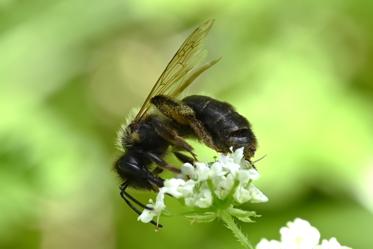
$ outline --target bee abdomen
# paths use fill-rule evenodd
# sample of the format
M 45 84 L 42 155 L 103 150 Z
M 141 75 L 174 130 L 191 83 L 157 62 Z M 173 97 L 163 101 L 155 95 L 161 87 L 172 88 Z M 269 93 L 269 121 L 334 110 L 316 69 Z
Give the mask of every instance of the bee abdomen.
M 211 135 L 215 143 L 221 150 L 226 151 L 231 147 L 237 148 L 242 147 L 252 147 L 255 151 L 256 145 L 256 139 L 254 134 L 251 129 L 251 126 L 247 119 L 235 111 L 233 107 L 229 104 L 206 96 L 192 95 L 183 99 L 182 102 L 189 106 L 193 109 L 198 120 L 200 120 Z
M 189 106 L 193 109 L 197 118 L 208 128 L 212 131 L 214 130 L 221 135 L 227 135 L 242 129 L 250 128 L 250 124 L 244 117 L 237 113 L 231 105 L 227 103 L 216 100 L 206 96 L 193 95 L 183 99 L 183 102 Z

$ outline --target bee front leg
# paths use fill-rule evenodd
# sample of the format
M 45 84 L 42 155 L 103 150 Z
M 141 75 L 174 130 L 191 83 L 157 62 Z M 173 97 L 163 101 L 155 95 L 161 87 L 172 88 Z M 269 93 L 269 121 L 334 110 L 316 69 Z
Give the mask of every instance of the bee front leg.
M 157 95 L 151 99 L 151 103 L 155 105 L 160 112 L 169 118 L 173 120 L 182 125 L 187 125 L 192 128 L 194 132 L 198 139 L 202 140 L 206 145 L 215 150 L 219 152 L 222 151 L 215 144 L 211 136 L 201 122 L 196 117 L 193 109 L 187 105 L 186 105 L 167 96 L 163 95 Z
M 185 155 L 177 151 L 174 151 L 173 153 L 177 158 L 177 159 L 183 163 L 187 163 L 194 164 L 194 163 L 196 160 L 196 159 Z
M 127 197 L 129 199 L 141 207 L 145 209 L 152 210 L 152 208 L 150 208 L 139 201 L 127 192 L 126 190 L 128 186 L 128 185 L 127 181 L 120 186 L 120 193 L 121 197 L 126 201 L 127 205 L 128 203 Z M 133 204 L 129 205 L 132 209 L 131 205 Z
M 157 167 L 152 171 L 152 174 L 157 175 L 161 174 L 163 172 L 163 168 Z
M 143 204 L 126 192 L 126 188 L 128 187 L 128 183 L 126 182 L 120 186 L 120 194 L 123 199 L 126 203 L 133 211 L 139 215 L 141 215 L 142 212 L 129 201 L 131 200 L 138 205 L 143 208 L 149 210 L 153 210 L 153 208 L 151 208 Z M 152 220 L 149 222 L 158 228 L 162 228 L 163 226 L 157 222 Z

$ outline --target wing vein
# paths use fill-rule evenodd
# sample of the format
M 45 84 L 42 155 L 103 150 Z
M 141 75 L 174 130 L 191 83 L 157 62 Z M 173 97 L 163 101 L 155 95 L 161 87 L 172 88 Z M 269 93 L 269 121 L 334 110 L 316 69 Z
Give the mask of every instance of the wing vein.
M 188 76 L 195 66 L 200 61 L 203 54 L 201 48 L 205 39 L 213 24 L 214 20 L 210 19 L 203 23 L 190 34 L 182 44 L 170 61 L 160 76 L 151 90 L 135 118 L 135 121 L 142 119 L 151 107 L 150 101 L 154 96 L 163 94 L 166 95 L 174 96 L 181 92 L 178 88 L 183 88 L 183 89 L 191 83 L 185 84 L 184 78 L 188 78 Z

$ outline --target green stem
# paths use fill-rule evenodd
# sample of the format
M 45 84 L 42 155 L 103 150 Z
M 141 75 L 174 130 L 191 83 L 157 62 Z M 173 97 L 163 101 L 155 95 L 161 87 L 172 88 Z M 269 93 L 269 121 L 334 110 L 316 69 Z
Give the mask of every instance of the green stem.
M 254 249 L 254 248 L 248 239 L 242 232 L 235 222 L 233 218 L 229 213 L 225 212 L 221 212 L 219 216 L 223 221 L 226 225 L 228 229 L 230 229 L 241 244 L 247 249 Z

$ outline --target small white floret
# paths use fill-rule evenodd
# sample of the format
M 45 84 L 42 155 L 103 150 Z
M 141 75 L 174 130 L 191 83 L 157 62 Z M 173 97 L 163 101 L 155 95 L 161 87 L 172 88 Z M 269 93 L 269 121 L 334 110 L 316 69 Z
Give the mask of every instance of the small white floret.
M 280 231 L 282 243 L 288 248 L 292 249 L 292 248 L 296 249 L 299 248 L 308 249 L 312 249 L 318 244 L 320 239 L 320 235 L 319 231 L 308 222 L 308 221 L 297 218 L 292 222 L 288 222 L 286 227 L 281 228 Z
M 348 247 L 341 246 L 335 238 L 331 238 L 330 240 L 323 240 L 319 245 L 320 239 L 320 234 L 318 230 L 314 227 L 307 221 L 299 218 L 297 218 L 292 222 L 288 222 L 286 227 L 280 228 L 281 240 L 279 241 L 263 239 L 257 244 L 256 249 L 352 249 Z

